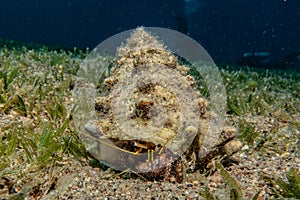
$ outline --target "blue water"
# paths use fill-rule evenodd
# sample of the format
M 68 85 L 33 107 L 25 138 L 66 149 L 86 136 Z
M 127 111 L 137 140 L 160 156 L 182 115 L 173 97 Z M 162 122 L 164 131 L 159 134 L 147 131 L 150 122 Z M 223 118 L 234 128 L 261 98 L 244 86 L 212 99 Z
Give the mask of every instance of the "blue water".
M 18 41 L 42 43 L 48 45 L 53 45 L 71 47 L 76 46 L 80 48 L 92 48 L 108 37 L 125 30 L 134 28 L 138 26 L 152 26 L 169 28 L 180 31 L 189 35 L 203 45 L 215 61 L 219 63 L 237 63 L 244 53 L 268 52 L 273 56 L 269 60 L 276 63 L 288 56 L 299 53 L 300 49 L 300 0 L 294 0 L 178 0 L 86 0 L 20 0 L 16 1 L 0 0 L 0 36 Z

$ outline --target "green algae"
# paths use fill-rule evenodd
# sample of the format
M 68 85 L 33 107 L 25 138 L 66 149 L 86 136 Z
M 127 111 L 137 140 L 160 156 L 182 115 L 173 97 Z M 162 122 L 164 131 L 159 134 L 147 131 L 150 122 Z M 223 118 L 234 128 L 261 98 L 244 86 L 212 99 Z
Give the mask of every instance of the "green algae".
M 85 53 L 81 52 L 74 53 L 66 51 L 49 51 L 49 49 L 30 50 L 26 48 L 14 49 L 1 48 L 0 53 L 0 113 L 2 117 L 0 125 L 0 177 L 20 174 L 15 168 L 9 167 L 17 161 L 24 166 L 30 164 L 34 168 L 45 168 L 53 166 L 57 161 L 61 161 L 65 155 L 73 156 L 77 159 L 87 159 L 87 154 L 84 145 L 74 130 L 73 119 L 73 108 L 70 101 L 71 91 L 74 86 L 74 78 Z M 293 130 L 299 130 L 300 94 L 300 72 L 290 72 L 286 71 L 243 68 L 237 66 L 232 68 L 226 67 L 220 70 L 226 87 L 228 108 L 227 112 L 230 116 L 237 117 L 236 125 L 239 129 L 240 133 L 239 137 L 248 145 L 253 146 L 253 150 L 260 151 L 271 146 L 267 143 L 278 138 L 285 138 L 284 134 L 279 132 L 278 126 L 267 132 L 256 131 L 256 125 L 245 120 L 245 116 L 260 116 L 271 117 L 279 122 L 284 121 Z M 298 170 L 293 168 L 286 175 L 286 180 L 278 178 L 271 185 L 275 196 L 289 198 L 300 198 Z M 243 193 L 237 181 L 233 179 L 221 164 L 215 164 L 220 173 L 229 187 L 229 196 L 233 199 L 240 199 Z M 197 77 L 198 88 L 205 96 L 209 96 L 205 84 L 203 87 L 201 77 Z M 216 197 L 206 188 L 203 194 L 208 200 Z M 288 138 L 284 140 L 286 146 L 293 141 Z M 253 196 L 258 199 L 260 190 Z M 9 115 L 14 118 L 6 119 Z M 7 119 L 9 123 L 3 123 Z M 272 181 L 266 178 L 266 182 Z

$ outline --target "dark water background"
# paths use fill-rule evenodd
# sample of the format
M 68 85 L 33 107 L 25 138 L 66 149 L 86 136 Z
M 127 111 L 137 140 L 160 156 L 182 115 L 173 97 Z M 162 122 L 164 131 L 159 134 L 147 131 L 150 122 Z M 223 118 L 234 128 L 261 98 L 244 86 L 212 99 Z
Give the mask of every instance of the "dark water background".
M 272 62 L 277 62 L 290 55 L 298 54 L 300 50 L 300 0 L 85 0 L 0 0 L 0 37 L 27 42 L 32 42 L 65 47 L 93 48 L 100 42 L 117 33 L 143 25 L 169 28 L 186 33 L 199 42 L 208 52 L 217 63 L 237 63 L 242 54 L 246 52 L 270 52 L 272 56 Z

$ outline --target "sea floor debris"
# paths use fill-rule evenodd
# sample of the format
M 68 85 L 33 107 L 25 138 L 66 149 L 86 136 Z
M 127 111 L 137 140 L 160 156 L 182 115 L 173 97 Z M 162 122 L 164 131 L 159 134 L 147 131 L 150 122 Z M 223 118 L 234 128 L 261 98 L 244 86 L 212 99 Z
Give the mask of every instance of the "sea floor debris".
M 72 97 L 71 93 L 77 68 L 84 57 L 83 53 L 76 55 L 62 51 L 58 52 L 45 49 L 35 50 L 29 50 L 25 48 L 10 50 L 3 47 L 0 51 L 0 88 L 1 92 L 0 105 L 0 195 L 2 199 L 19 198 L 35 199 L 68 198 L 80 199 L 89 198 L 134 198 L 138 199 L 159 197 L 167 199 L 197 198 L 202 199 L 203 193 L 207 187 L 209 192 L 220 199 L 228 198 L 229 193 L 228 186 L 218 171 L 210 171 L 205 174 L 198 171 L 186 174 L 186 182 L 182 183 L 147 181 L 127 172 L 119 177 L 113 176 L 119 173 L 101 166 L 97 167 L 89 162 L 91 158 L 81 157 L 80 144 L 74 135 L 72 116 L 70 118 Z M 273 187 L 269 181 L 280 178 L 287 182 L 286 173 L 293 167 L 299 175 L 300 168 L 299 147 L 300 130 L 299 104 L 300 78 L 299 72 L 264 70 L 236 66 L 232 68 L 226 67 L 220 70 L 227 90 L 230 105 L 227 112 L 228 124 L 239 130 L 238 136 L 243 143 L 243 148 L 232 157 L 232 161 L 221 163 L 231 176 L 236 179 L 242 190 L 245 199 L 250 199 L 261 189 L 258 199 L 274 199 L 284 197 L 283 188 Z M 47 132 L 58 133 L 49 140 L 60 144 L 59 148 L 48 148 L 42 144 L 47 140 Z M 254 80 L 258 83 L 255 88 L 248 89 L 247 80 Z M 67 125 L 63 123 L 66 117 L 71 120 Z M 250 138 L 252 133 L 255 137 Z

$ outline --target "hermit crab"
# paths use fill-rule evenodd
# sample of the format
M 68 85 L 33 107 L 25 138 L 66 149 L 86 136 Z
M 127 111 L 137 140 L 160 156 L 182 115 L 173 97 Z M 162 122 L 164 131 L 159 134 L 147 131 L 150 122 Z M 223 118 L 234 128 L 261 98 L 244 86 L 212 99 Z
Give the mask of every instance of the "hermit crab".
M 98 45 L 96 49 L 92 51 L 82 64 L 78 74 L 74 95 L 74 99 L 77 109 L 75 116 L 76 127 L 81 134 L 88 150 L 94 157 L 111 167 L 120 170 L 130 169 L 138 173 L 153 173 L 159 176 L 178 165 L 178 160 L 185 160 L 194 165 L 203 166 L 219 155 L 229 155 L 237 151 L 241 144 L 235 140 L 236 130 L 230 127 L 224 127 L 224 117 L 226 102 L 226 93 L 218 71 L 211 58 L 199 44 L 187 36 L 178 32 L 161 28 L 149 28 L 139 27 L 139 28 L 121 33 L 112 37 Z M 206 90 L 206 96 L 200 92 Z

